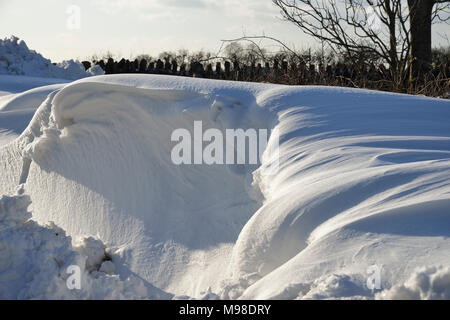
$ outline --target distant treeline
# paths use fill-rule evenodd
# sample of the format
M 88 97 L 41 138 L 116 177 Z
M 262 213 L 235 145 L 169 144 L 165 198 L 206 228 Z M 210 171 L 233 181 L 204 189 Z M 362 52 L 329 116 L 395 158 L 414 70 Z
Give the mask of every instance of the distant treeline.
M 138 73 L 147 74 L 159 74 L 203 78 L 240 81 L 263 82 L 296 85 L 321 85 L 344 86 L 373 89 L 396 92 L 401 92 L 450 98 L 450 54 L 448 50 L 435 50 L 433 68 L 423 83 L 417 84 L 415 88 L 408 87 L 408 79 L 391 79 L 389 70 L 383 64 L 368 60 L 362 60 L 358 65 L 350 65 L 345 62 L 345 58 L 338 60 L 332 56 L 306 54 L 293 56 L 288 54 L 282 54 L 274 55 L 269 58 L 265 57 L 265 61 L 257 61 L 254 56 L 233 54 L 228 57 L 213 57 L 209 55 L 196 55 L 194 59 L 187 59 L 170 53 L 162 54 L 159 59 L 153 59 L 149 57 L 140 57 L 133 60 L 124 59 L 116 60 L 111 57 L 104 59 L 95 59 L 91 62 L 83 61 L 86 70 L 94 64 L 98 65 L 108 74 Z

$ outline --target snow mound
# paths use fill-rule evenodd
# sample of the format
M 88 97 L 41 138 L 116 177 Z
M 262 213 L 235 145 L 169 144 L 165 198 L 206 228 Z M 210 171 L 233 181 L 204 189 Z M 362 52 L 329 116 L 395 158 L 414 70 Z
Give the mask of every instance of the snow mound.
M 62 62 L 56 65 L 53 65 L 50 60 L 46 59 L 40 54 L 33 50 L 30 50 L 24 41 L 12 35 L 10 38 L 0 39 L 0 74 L 19 75 L 24 75 L 38 77 L 45 77 L 63 79 L 73 80 L 100 74 L 98 68 L 95 68 L 89 72 L 86 72 L 84 66 L 78 61 L 70 60 Z
M 442 267 L 444 266 L 436 267 L 428 267 L 418 268 L 404 284 L 396 285 L 388 290 L 378 293 L 376 297 L 379 299 L 400 300 L 431 300 L 429 299 L 438 300 L 450 300 L 450 267 Z
M 17 195 L 10 197 L 4 196 L 0 197 L 0 299 L 117 299 L 170 298 L 170 296 L 156 289 L 150 287 L 137 277 L 133 276 L 123 280 L 113 272 L 105 272 L 98 265 L 105 257 L 105 245 L 98 240 L 91 238 L 80 239 L 80 245 L 72 248 L 71 240 L 62 229 L 51 223 L 45 226 L 40 225 L 30 219 L 32 215 L 26 210 L 30 203 L 29 197 L 25 195 Z M 81 266 L 80 288 L 72 291 L 68 285 L 70 274 L 70 266 Z M 106 263 L 114 265 L 112 261 L 104 261 L 102 267 Z
M 374 298 L 377 292 L 366 287 L 369 267 L 375 265 L 380 268 L 381 291 L 403 284 L 418 266 L 450 265 L 450 234 L 450 102 L 441 100 L 344 88 L 296 87 L 147 75 L 119 75 L 94 77 L 77 81 L 49 94 L 21 136 L 0 150 L 0 194 L 13 194 L 20 183 L 32 202 L 33 219 L 43 224 L 53 221 L 75 239 L 80 236 L 89 238 L 74 242 L 74 248 L 90 258 L 87 270 L 104 270 L 103 275 L 116 274 L 123 280 L 136 275 L 148 286 L 156 287 L 179 298 L 284 299 L 349 299 Z M 260 165 L 177 165 L 172 162 L 171 151 L 175 144 L 171 139 L 173 131 L 182 127 L 192 133 L 195 121 L 201 121 L 204 129 L 273 129 Z M 280 169 L 273 174 L 275 161 Z M 113 266 L 105 257 L 112 256 Z
M 86 72 L 93 76 L 105 75 L 105 71 L 98 65 L 95 65 L 91 67 L 90 67 Z

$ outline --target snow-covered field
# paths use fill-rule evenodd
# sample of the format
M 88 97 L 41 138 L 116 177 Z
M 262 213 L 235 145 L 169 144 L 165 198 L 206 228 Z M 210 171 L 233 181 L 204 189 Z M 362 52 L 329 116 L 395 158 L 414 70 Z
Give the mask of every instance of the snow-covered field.
M 363 90 L 325 87 L 296 87 L 151 75 L 118 75 L 86 78 L 70 83 L 47 83 L 16 90 L 0 86 L 0 91 L 15 92 L 0 97 L 0 275 L 0 299 L 58 298 L 243 299 L 339 299 L 450 298 L 450 101 Z M 171 161 L 172 133 L 181 127 L 192 131 L 195 121 L 202 121 L 204 129 L 274 129 L 260 165 L 176 165 Z M 81 267 L 81 289 L 69 289 L 70 266 Z M 278 160 L 278 171 L 268 174 Z

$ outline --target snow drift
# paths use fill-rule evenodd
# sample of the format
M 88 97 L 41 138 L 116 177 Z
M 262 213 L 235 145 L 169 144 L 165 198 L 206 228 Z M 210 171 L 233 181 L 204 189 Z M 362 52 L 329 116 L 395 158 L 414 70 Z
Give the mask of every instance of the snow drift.
M 58 90 L 64 87 L 65 83 L 45 85 L 48 82 L 40 82 L 41 78 L 28 78 L 25 84 L 22 81 L 22 89 L 24 84 L 28 89 L 28 85 L 32 87 L 35 86 L 37 87 L 24 92 L 7 94 L 3 96 L 0 96 L 0 147 L 18 137 L 28 125 L 38 107 L 46 98 L 51 92 Z M 8 89 L 14 89 L 11 91 L 15 91 L 18 89 L 11 82 L 20 76 L 4 76 L 10 79 Z M 2 78 L 0 76 L 0 88 L 4 88 Z
M 151 292 L 161 289 L 160 298 L 215 297 L 226 298 L 271 299 L 376 298 L 378 293 L 367 288 L 367 268 L 375 264 L 381 268 L 381 289 L 388 290 L 404 283 L 420 267 L 450 266 L 450 137 L 450 102 L 441 100 L 343 88 L 297 87 L 144 75 L 121 75 L 83 79 L 50 93 L 20 137 L 0 149 L 0 194 L 14 195 L 19 185 L 30 200 L 33 219 L 41 224 L 53 222 L 71 236 L 96 236 L 113 252 L 112 263 L 103 270 L 114 270 L 122 282 L 137 276 Z M 257 128 L 273 129 L 279 139 L 278 145 L 271 136 L 260 166 L 238 165 L 174 165 L 171 160 L 171 133 L 178 128 L 192 129 L 194 121 L 202 121 L 204 128 Z M 275 160 L 280 162 L 276 175 L 267 175 Z M 83 297 L 90 297 L 95 284 L 82 289 Z M 27 291 L 30 297 L 41 297 L 43 293 Z M 8 282 L 8 276 L 0 268 L 0 278 Z M 421 297 L 446 297 L 424 293 Z M 13 293 L 8 298 L 24 297 Z

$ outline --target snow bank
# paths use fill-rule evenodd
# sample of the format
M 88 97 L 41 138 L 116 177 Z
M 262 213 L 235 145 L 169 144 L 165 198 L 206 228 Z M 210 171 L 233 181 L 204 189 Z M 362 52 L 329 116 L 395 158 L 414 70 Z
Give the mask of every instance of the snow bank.
M 442 100 L 343 88 L 296 87 L 147 75 L 118 75 L 80 80 L 51 93 L 40 106 L 28 127 L 19 138 L 0 149 L 0 194 L 12 194 L 20 183 L 32 201 L 33 219 L 43 224 L 52 221 L 73 237 L 96 237 L 82 242 L 85 249 L 77 251 L 92 257 L 89 268 L 100 268 L 107 274 L 116 272 L 122 280 L 136 275 L 148 286 L 154 286 L 178 297 L 211 298 L 283 299 L 374 298 L 376 293 L 403 284 L 417 267 L 438 265 L 449 266 L 450 234 L 450 103 Z M 170 157 L 174 143 L 170 140 L 172 132 L 180 127 L 193 131 L 194 121 L 202 121 L 204 129 L 251 128 L 275 129 L 279 137 L 279 145 L 271 135 L 261 166 L 239 165 L 174 165 Z M 381 289 L 367 289 L 368 269 L 379 266 Z M 100 264 L 102 247 L 97 240 L 101 240 L 115 254 L 113 263 Z M 278 159 L 279 171 L 274 175 L 266 175 Z
M 428 267 L 418 268 L 404 284 L 396 285 L 388 290 L 378 293 L 376 297 L 380 299 L 399 300 L 415 300 L 424 299 L 428 300 L 433 299 L 446 300 L 450 300 L 450 267 Z
M 62 229 L 57 227 L 52 223 L 45 226 L 40 225 L 30 219 L 32 214 L 26 210 L 30 203 L 29 197 L 25 195 L 17 195 L 12 197 L 2 196 L 0 202 L 0 299 L 117 299 L 170 298 L 170 296 L 154 288 L 149 287 L 141 280 L 134 276 L 122 280 L 113 270 L 114 263 L 106 260 L 105 251 L 106 247 L 101 241 L 90 238 L 79 239 L 79 246 L 72 248 L 71 240 Z M 70 266 L 81 266 L 80 289 L 70 290 L 68 284 L 71 275 Z M 105 264 L 110 272 L 104 272 Z
M 12 36 L 3 40 L 0 39 L 0 74 L 20 75 L 24 75 L 36 77 L 44 77 L 73 80 L 83 78 L 92 75 L 97 75 L 102 74 L 98 68 L 94 68 L 86 73 L 84 66 L 78 61 L 70 60 L 62 62 L 56 65 L 53 65 L 50 60 L 46 59 L 40 54 L 33 50 L 30 50 L 24 41 L 16 37 Z

